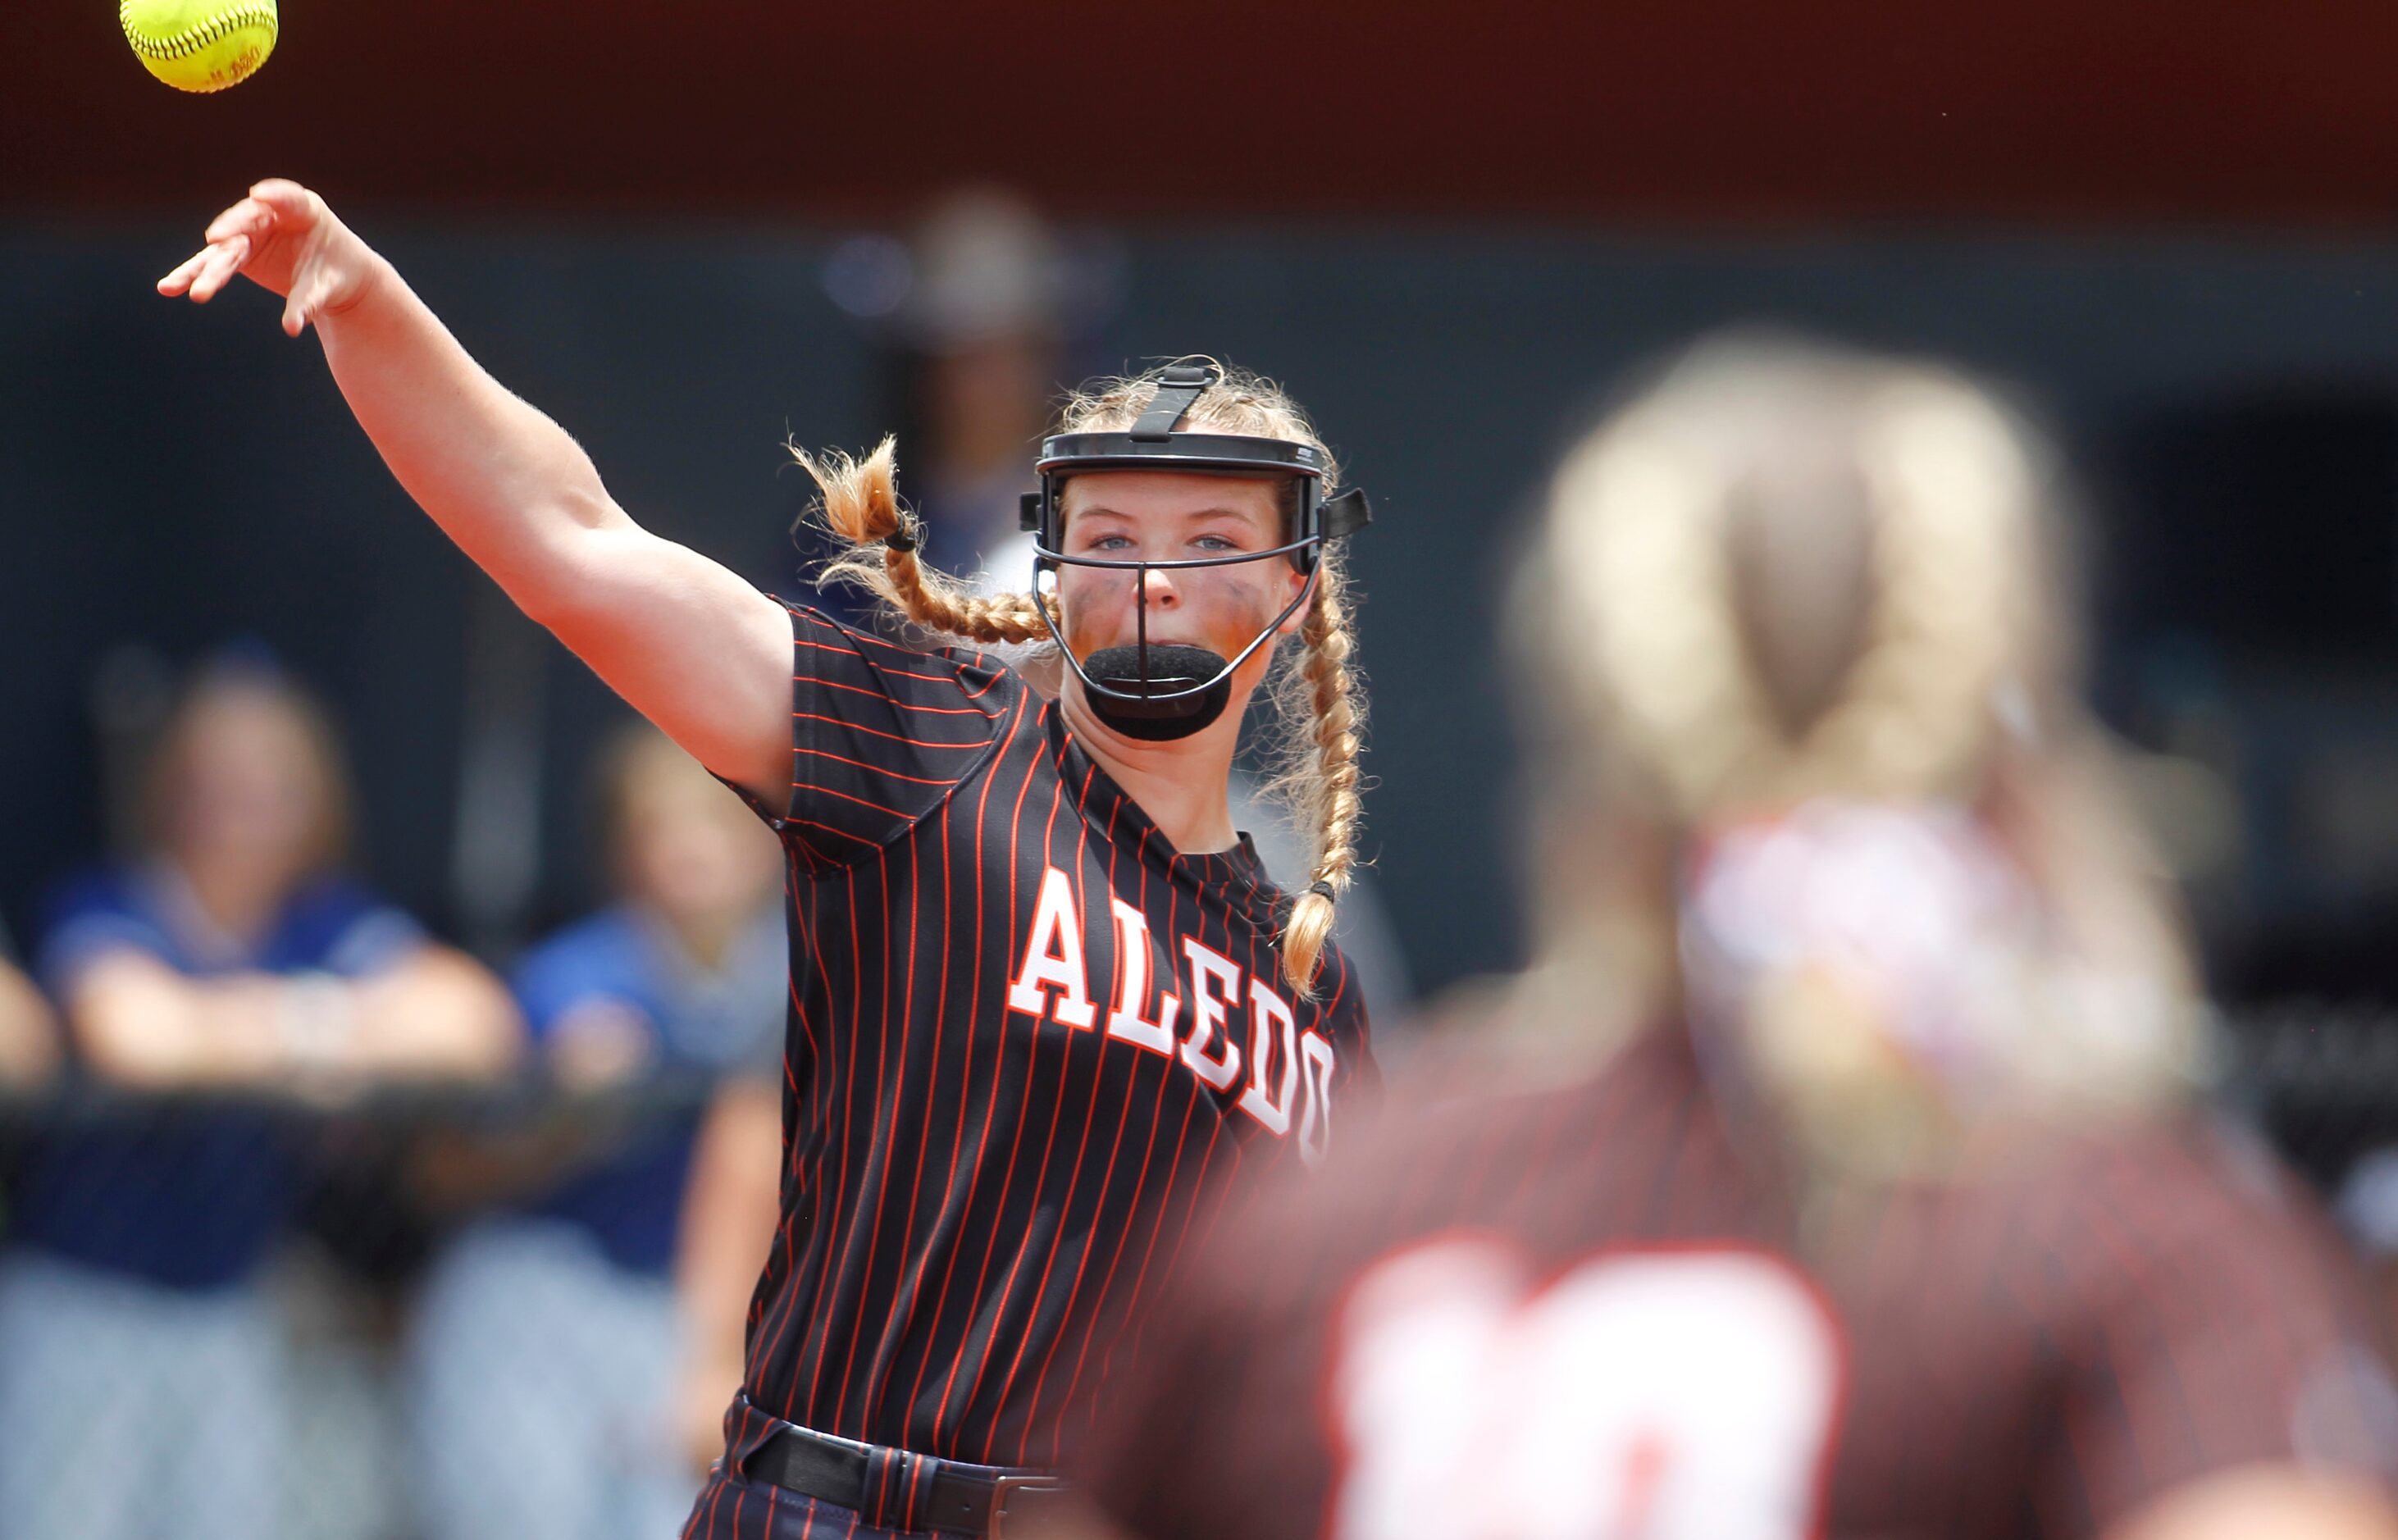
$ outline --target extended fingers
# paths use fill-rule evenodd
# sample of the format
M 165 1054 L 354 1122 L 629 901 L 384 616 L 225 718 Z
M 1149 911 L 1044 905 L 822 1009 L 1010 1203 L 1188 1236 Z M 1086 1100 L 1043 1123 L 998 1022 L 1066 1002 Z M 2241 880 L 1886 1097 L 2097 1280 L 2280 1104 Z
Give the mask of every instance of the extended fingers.
M 195 259 L 199 265 L 190 286 L 190 297 L 197 303 L 206 303 L 233 279 L 251 252 L 251 242 L 247 236 L 236 235 L 214 243 Z
M 188 292 L 195 302 L 205 303 L 227 283 L 276 222 L 276 209 L 253 196 L 228 208 L 212 221 L 204 233 L 205 247 L 157 282 L 158 292 L 170 296 Z
M 204 248 L 201 251 L 189 258 L 159 280 L 156 287 L 159 293 L 168 296 L 180 295 L 190 289 L 194 280 L 211 254 L 213 248 Z
M 212 242 L 158 281 L 158 292 L 170 296 L 188 292 L 196 303 L 206 303 L 229 281 L 249 255 L 249 244 L 247 236 L 235 236 L 223 241 Z

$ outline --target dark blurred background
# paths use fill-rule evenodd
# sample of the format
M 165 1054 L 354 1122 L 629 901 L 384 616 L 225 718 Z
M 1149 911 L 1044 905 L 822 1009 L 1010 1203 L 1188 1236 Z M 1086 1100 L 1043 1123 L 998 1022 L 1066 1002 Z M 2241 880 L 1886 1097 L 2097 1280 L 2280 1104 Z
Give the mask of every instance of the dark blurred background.
M 196 313 L 149 292 L 210 214 L 259 174 L 303 178 L 394 257 L 480 358 L 583 439 L 628 508 L 783 593 L 799 591 L 801 486 L 779 444 L 858 445 L 906 421 L 894 350 L 850 260 L 960 185 L 994 182 L 1030 198 L 1080 251 L 1077 317 L 1054 381 L 1203 349 L 1284 378 L 1386 510 L 1357 553 L 1377 710 L 1369 844 L 1416 979 L 1429 990 L 1512 961 L 1508 760 L 1491 637 L 1508 532 L 1556 447 L 1625 366 L 1710 326 L 1763 321 L 1952 356 L 2022 388 L 2075 453 L 2091 496 L 2105 617 L 2095 668 L 2112 717 L 2171 761 L 2161 767 L 2224 990 L 2391 994 L 2398 968 L 2378 920 L 2398 899 L 2398 743 L 2387 708 L 2398 636 L 2398 99 L 2385 88 L 2398 20 L 2368 5 L 1942 7 L 1701 5 L 1632 17 L 1596 7 L 948 6 L 641 7 L 438 0 L 290 8 L 269 66 L 234 92 L 185 97 L 141 73 L 103 5 L 43 1 L 17 19 L 20 67 L 0 104 L 0 520 L 1 722 L 0 912 L 25 927 L 29 894 L 101 837 L 94 710 L 211 642 L 255 634 L 336 701 L 363 779 L 370 875 L 452 932 L 539 923 L 586 894 L 575 767 L 613 705 L 573 660 L 522 628 L 398 493 L 345 413 L 309 341 L 287 342 L 255 291 Z M 498 870 L 457 827 L 463 747 L 492 723 L 532 721 L 540 844 Z M 523 898 L 477 898 L 477 871 Z
M 2368 917 L 2398 895 L 2398 246 L 2358 235 L 2054 234 L 1708 236 L 1392 224 L 1291 229 L 1196 223 L 1119 231 L 1112 311 L 1077 350 L 1094 370 L 1201 348 L 1275 372 L 1307 401 L 1382 512 L 1356 549 L 1375 713 L 1368 847 L 1418 980 L 1432 989 L 1514 961 L 1505 683 L 1492 642 L 1511 531 L 1562 440 L 1625 367 L 1707 326 L 1762 320 L 1960 358 L 2021 386 L 2075 450 L 2094 518 L 2104 618 L 2096 670 L 2118 724 L 2175 759 L 2163 781 L 2226 990 L 2398 990 L 2398 956 Z M 542 770 L 534 924 L 583 902 L 591 881 L 580 765 L 616 705 L 579 665 L 510 613 L 390 481 L 307 341 L 282 337 L 271 298 L 245 288 L 204 311 L 155 299 L 148 283 L 182 251 L 192 218 L 88 226 L 21 224 L 0 236 L 0 278 L 20 301 L 0 317 L 0 500 L 10 534 L 1 572 L 0 783 L 21 816 L 0 825 L 0 900 L 19 922 L 36 885 L 101 840 L 99 717 L 110 695 L 231 636 L 256 635 L 334 700 L 357 761 L 368 869 L 385 889 L 453 932 L 473 919 L 456 833 L 464 745 L 478 712 L 528 712 Z M 347 215 L 385 249 L 485 363 L 573 431 L 634 514 L 787 595 L 806 592 L 793 524 L 806 493 L 780 442 L 863 446 L 898 420 L 871 327 L 841 310 L 823 280 L 842 230 L 639 225 L 519 231 L 377 209 L 363 195 Z

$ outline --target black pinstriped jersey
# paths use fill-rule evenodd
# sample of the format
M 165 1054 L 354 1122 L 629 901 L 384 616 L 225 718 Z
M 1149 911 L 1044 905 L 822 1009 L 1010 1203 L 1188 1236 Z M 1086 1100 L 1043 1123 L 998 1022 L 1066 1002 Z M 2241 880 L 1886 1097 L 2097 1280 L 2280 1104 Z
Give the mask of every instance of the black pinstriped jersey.
M 767 814 L 788 848 L 790 966 L 781 1219 L 750 1315 L 744 1397 L 729 1421 L 734 1464 L 783 1419 L 838 1436 L 980 1465 L 1051 1466 L 1086 1424 L 1097 1390 L 1139 1344 L 1143 1309 L 1261 1171 L 1321 1156 L 1372 1072 L 1365 1011 L 1344 959 L 1329 951 L 1311 1000 L 1280 978 L 1274 940 L 1287 908 L 1249 850 L 1184 856 L 1066 732 L 1054 707 L 988 655 L 906 650 L 795 608 L 792 789 L 788 808 Z

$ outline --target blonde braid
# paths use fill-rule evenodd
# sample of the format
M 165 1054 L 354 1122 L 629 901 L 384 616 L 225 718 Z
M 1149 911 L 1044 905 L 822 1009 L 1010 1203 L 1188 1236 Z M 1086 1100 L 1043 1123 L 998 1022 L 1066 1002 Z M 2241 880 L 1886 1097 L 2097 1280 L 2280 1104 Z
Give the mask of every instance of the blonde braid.
M 981 597 L 920 561 L 915 551 L 923 526 L 900 503 L 896 491 L 896 439 L 888 436 L 862 461 L 836 450 L 815 456 L 793 444 L 789 452 L 815 481 L 821 494 L 814 511 L 820 524 L 849 548 L 818 576 L 819 588 L 840 580 L 856 584 L 878 595 L 909 620 L 932 631 L 985 643 L 1033 643 L 1050 639 L 1036 597 L 1021 593 Z M 865 547 L 880 543 L 879 554 Z
M 1296 751 L 1273 788 L 1316 832 L 1311 888 L 1298 897 L 1280 939 L 1285 977 L 1301 997 L 1310 997 L 1335 920 L 1337 898 L 1348 889 L 1357 859 L 1355 841 L 1362 814 L 1362 777 L 1358 765 L 1366 706 L 1362 682 L 1347 662 L 1354 648 L 1341 564 L 1336 553 L 1328 553 L 1318 569 L 1316 591 L 1301 629 L 1304 655 L 1284 709 L 1305 709 L 1314 723 L 1306 737 L 1314 751 Z
M 1278 721 L 1277 740 L 1269 751 L 1275 771 L 1264 792 L 1289 808 L 1294 830 L 1312 845 L 1312 886 L 1298 897 L 1280 939 L 1284 976 L 1298 994 L 1310 996 L 1334 922 L 1337 898 L 1349 887 L 1357 859 L 1354 844 L 1362 812 L 1363 778 L 1357 765 L 1366 710 L 1363 682 L 1347 663 L 1354 649 L 1341 553 L 1330 545 L 1324 548 L 1313 598 L 1300 635 L 1305 652 L 1295 669 L 1277 657 L 1270 687 Z M 1339 462 L 1299 404 L 1274 381 L 1251 371 L 1219 364 L 1222 377 L 1192 403 L 1183 419 L 1188 426 L 1304 442 L 1316 448 L 1326 469 L 1317 495 L 1328 499 L 1339 484 Z M 1136 376 L 1098 381 L 1069 398 L 1061 413 L 1062 432 L 1123 431 L 1136 423 L 1156 394 L 1163 365 Z M 1204 356 L 1186 356 L 1174 363 L 1218 362 Z

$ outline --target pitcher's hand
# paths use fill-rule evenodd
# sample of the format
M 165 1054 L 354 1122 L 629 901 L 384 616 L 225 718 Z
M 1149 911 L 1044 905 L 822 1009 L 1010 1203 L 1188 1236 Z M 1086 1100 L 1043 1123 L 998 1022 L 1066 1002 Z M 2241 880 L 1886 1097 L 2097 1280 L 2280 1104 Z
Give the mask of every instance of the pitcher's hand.
M 333 215 L 322 197 L 291 181 L 271 178 L 253 186 L 247 197 L 221 213 L 205 231 L 206 246 L 157 283 L 161 295 L 187 294 L 195 303 L 207 303 L 239 273 L 287 300 L 281 325 L 295 338 L 311 321 L 354 305 L 372 288 L 382 260 Z

